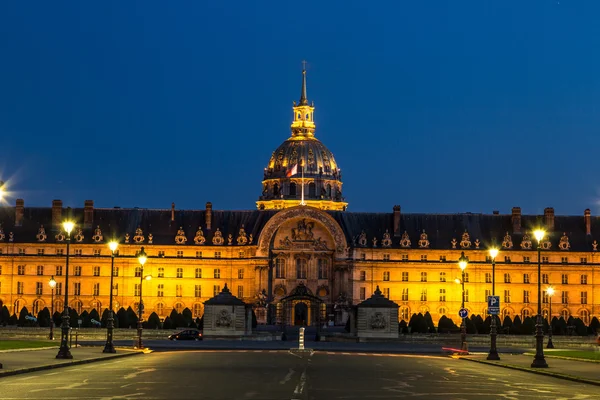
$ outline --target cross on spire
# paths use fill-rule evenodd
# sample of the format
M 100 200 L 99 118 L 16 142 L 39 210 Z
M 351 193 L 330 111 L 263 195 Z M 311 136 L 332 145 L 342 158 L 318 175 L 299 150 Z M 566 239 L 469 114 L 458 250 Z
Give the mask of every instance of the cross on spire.
M 306 91 L 306 66 L 307 62 L 304 60 L 302 61 L 303 67 L 303 72 L 302 70 L 303 76 L 302 87 L 301 91 L 301 95 L 299 103 L 299 105 L 308 105 L 308 103 Z

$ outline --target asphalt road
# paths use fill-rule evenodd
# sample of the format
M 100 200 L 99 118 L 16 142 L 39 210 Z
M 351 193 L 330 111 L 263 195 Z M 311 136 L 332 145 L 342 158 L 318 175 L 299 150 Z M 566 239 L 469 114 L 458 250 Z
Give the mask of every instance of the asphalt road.
M 357 353 L 321 353 L 298 355 L 282 351 L 174 351 L 161 352 L 97 363 L 8 377 L 0 379 L 0 399 L 103 399 L 195 399 L 212 400 L 249 399 L 280 400 L 284 399 L 321 400 L 344 399 L 392 399 L 407 398 L 432 399 L 600 399 L 598 387 L 444 357 L 416 355 L 377 355 Z

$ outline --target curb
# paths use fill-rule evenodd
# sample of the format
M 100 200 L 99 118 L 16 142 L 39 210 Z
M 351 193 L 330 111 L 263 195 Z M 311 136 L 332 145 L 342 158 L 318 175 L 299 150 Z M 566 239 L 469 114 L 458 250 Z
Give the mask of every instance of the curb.
M 17 370 L 0 371 L 0 379 L 3 377 L 45 370 L 60 368 L 90 363 L 110 360 L 137 355 L 140 354 L 145 354 L 141 350 L 140 352 L 136 352 L 121 354 L 99 358 L 86 359 L 82 360 L 77 360 L 69 362 L 53 364 L 49 364 L 35 367 L 16 369 Z
M 580 358 L 562 356 L 558 356 L 548 355 L 546 352 L 544 355 L 545 358 L 551 358 L 560 359 L 579 362 L 580 361 L 585 362 L 596 363 L 600 363 L 600 360 L 596 360 Z M 529 355 L 534 356 L 534 354 L 532 353 L 524 353 L 524 355 Z
M 53 349 L 57 349 L 61 346 L 52 346 L 48 347 L 26 348 L 14 349 L 0 350 L 0 354 L 5 353 L 21 352 L 26 351 L 46 350 Z
M 486 360 L 479 360 L 471 358 L 467 358 L 459 357 L 459 359 L 468 361 L 500 367 L 527 372 L 535 374 L 544 375 L 552 377 L 571 381 L 581 383 L 592 384 L 590 385 L 600 386 L 600 381 L 583 378 L 570 375 L 562 374 L 558 373 L 550 372 L 540 369 L 536 369 L 530 368 L 507 364 L 502 364 L 498 363 L 490 362 Z

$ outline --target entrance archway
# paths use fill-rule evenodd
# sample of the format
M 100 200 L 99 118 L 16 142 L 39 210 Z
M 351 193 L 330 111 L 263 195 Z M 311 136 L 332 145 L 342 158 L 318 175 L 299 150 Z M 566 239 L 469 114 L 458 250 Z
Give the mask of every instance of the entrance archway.
M 308 307 L 306 303 L 304 302 L 298 302 L 294 307 L 294 325 L 304 326 L 307 325 L 308 317 Z

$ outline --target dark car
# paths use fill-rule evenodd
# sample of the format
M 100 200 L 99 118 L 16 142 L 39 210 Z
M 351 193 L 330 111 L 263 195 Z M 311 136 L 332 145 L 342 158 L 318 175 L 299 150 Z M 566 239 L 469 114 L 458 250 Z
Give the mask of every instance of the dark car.
M 202 340 L 202 333 L 197 330 L 185 330 L 178 333 L 173 334 L 168 336 L 168 339 L 176 341 L 177 340 Z

